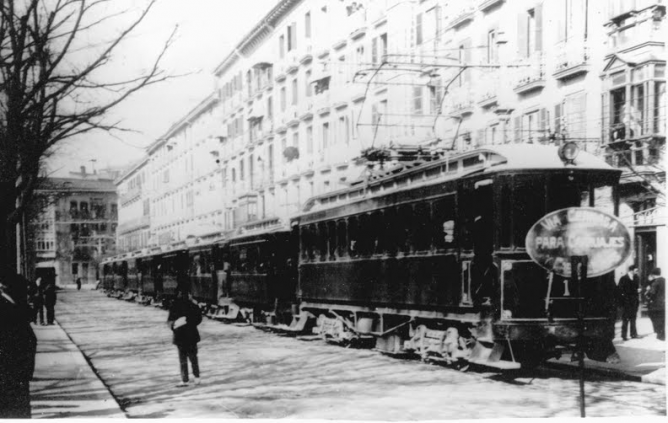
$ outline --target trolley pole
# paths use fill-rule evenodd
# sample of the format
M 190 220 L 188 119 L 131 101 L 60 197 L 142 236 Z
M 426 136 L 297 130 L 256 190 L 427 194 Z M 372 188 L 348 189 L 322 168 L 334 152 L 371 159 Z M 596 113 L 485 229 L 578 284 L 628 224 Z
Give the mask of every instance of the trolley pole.
M 585 368 L 584 362 L 585 352 L 585 337 L 584 310 L 585 306 L 584 301 L 584 293 L 583 286 L 587 278 L 587 274 L 588 256 L 571 256 L 571 277 L 574 283 L 577 297 L 578 307 L 577 318 L 578 316 L 578 337 L 579 379 L 580 393 L 579 397 L 580 409 L 580 414 L 582 418 L 586 417 L 585 410 L 584 382 Z

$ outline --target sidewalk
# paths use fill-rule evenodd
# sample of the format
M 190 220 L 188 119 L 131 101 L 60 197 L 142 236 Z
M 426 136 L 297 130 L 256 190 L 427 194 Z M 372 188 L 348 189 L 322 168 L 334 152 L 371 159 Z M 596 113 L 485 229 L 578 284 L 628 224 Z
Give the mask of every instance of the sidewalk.
M 665 367 L 666 355 L 666 342 L 657 340 L 652 328 L 651 322 L 648 317 L 637 318 L 637 326 L 638 338 L 623 341 L 621 337 L 621 322 L 616 322 L 616 337 L 613 342 L 621 361 L 617 364 L 612 364 L 585 359 L 585 368 L 591 371 L 597 371 L 610 374 L 614 374 L 625 379 L 666 385 L 666 371 Z M 552 360 L 548 363 L 554 366 L 579 366 L 577 361 L 571 362 L 571 355 L 563 355 L 560 360 Z
M 50 326 L 33 326 L 37 341 L 36 367 L 33 379 L 30 383 L 32 418 L 126 418 L 125 414 L 111 394 L 92 369 L 82 353 L 70 339 L 62 328 L 57 324 Z

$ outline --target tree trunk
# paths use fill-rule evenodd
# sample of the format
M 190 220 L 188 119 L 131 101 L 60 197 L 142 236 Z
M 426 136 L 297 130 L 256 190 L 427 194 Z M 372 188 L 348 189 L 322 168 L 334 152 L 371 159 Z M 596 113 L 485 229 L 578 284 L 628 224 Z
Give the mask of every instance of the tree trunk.
M 10 182 L 0 182 L 0 274 L 0 278 L 11 276 L 7 273 L 17 271 L 16 223 L 9 220 L 10 216 L 15 208 L 16 200 L 14 183 Z

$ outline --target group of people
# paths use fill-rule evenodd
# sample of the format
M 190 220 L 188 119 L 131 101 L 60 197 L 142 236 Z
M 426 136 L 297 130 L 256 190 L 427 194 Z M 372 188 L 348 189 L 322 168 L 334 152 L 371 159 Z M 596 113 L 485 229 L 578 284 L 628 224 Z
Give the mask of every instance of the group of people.
M 637 266 L 631 265 L 628 269 L 626 274 L 621 277 L 617 286 L 617 293 L 618 301 L 622 311 L 622 323 L 621 334 L 624 341 L 629 340 L 629 328 L 631 338 L 638 338 L 636 323 L 636 319 L 641 298 L 643 299 L 647 306 L 647 311 L 658 340 L 665 341 L 665 280 L 661 275 L 661 271 L 658 267 L 651 271 L 648 277 L 649 282 L 645 285 L 641 284 Z
M 29 304 L 32 310 L 31 321 L 36 324 L 39 316 L 39 324 L 44 325 L 53 325 L 55 318 L 55 306 L 57 297 L 55 281 L 45 281 L 39 276 L 34 283 L 29 285 L 28 300 Z M 46 321 L 45 318 L 45 310 L 46 312 Z

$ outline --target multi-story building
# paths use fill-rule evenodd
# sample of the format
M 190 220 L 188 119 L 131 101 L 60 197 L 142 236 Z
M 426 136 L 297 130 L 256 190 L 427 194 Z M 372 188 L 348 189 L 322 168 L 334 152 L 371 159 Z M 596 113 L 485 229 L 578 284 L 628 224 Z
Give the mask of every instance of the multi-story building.
M 33 250 L 35 255 L 34 262 L 36 268 L 52 268 L 56 271 L 56 284 L 70 284 L 80 277 L 84 283 L 95 281 L 97 277 L 97 265 L 102 256 L 115 252 L 115 236 L 118 216 L 117 205 L 117 196 L 113 180 L 118 172 L 102 172 L 87 173 L 83 166 L 80 173 L 73 173 L 67 178 L 49 178 L 37 192 L 42 199 L 45 206 L 40 212 L 32 227 L 34 243 Z
M 280 0 L 214 70 L 218 88 L 149 148 L 147 161 L 152 244 L 161 244 L 222 232 L 253 222 L 279 218 L 285 221 L 311 196 L 338 189 L 374 170 L 363 158 L 373 156 L 391 158 L 403 152 L 435 151 L 445 153 L 488 145 L 512 143 L 558 143 L 571 139 L 624 170 L 621 212 L 636 231 L 638 259 L 645 272 L 666 249 L 656 232 L 665 230 L 665 222 L 656 218 L 665 194 L 665 173 L 659 162 L 665 147 L 665 7 L 662 1 L 621 0 L 602 2 L 579 0 L 484 0 L 463 2 L 387 0 Z
M 120 223 L 117 229 L 116 238 L 116 251 L 120 253 L 139 250 L 147 247 L 150 234 L 150 200 L 146 188 L 146 182 L 149 172 L 147 168 L 148 158 L 143 158 L 122 175 L 114 182 L 118 196 L 118 219 Z

